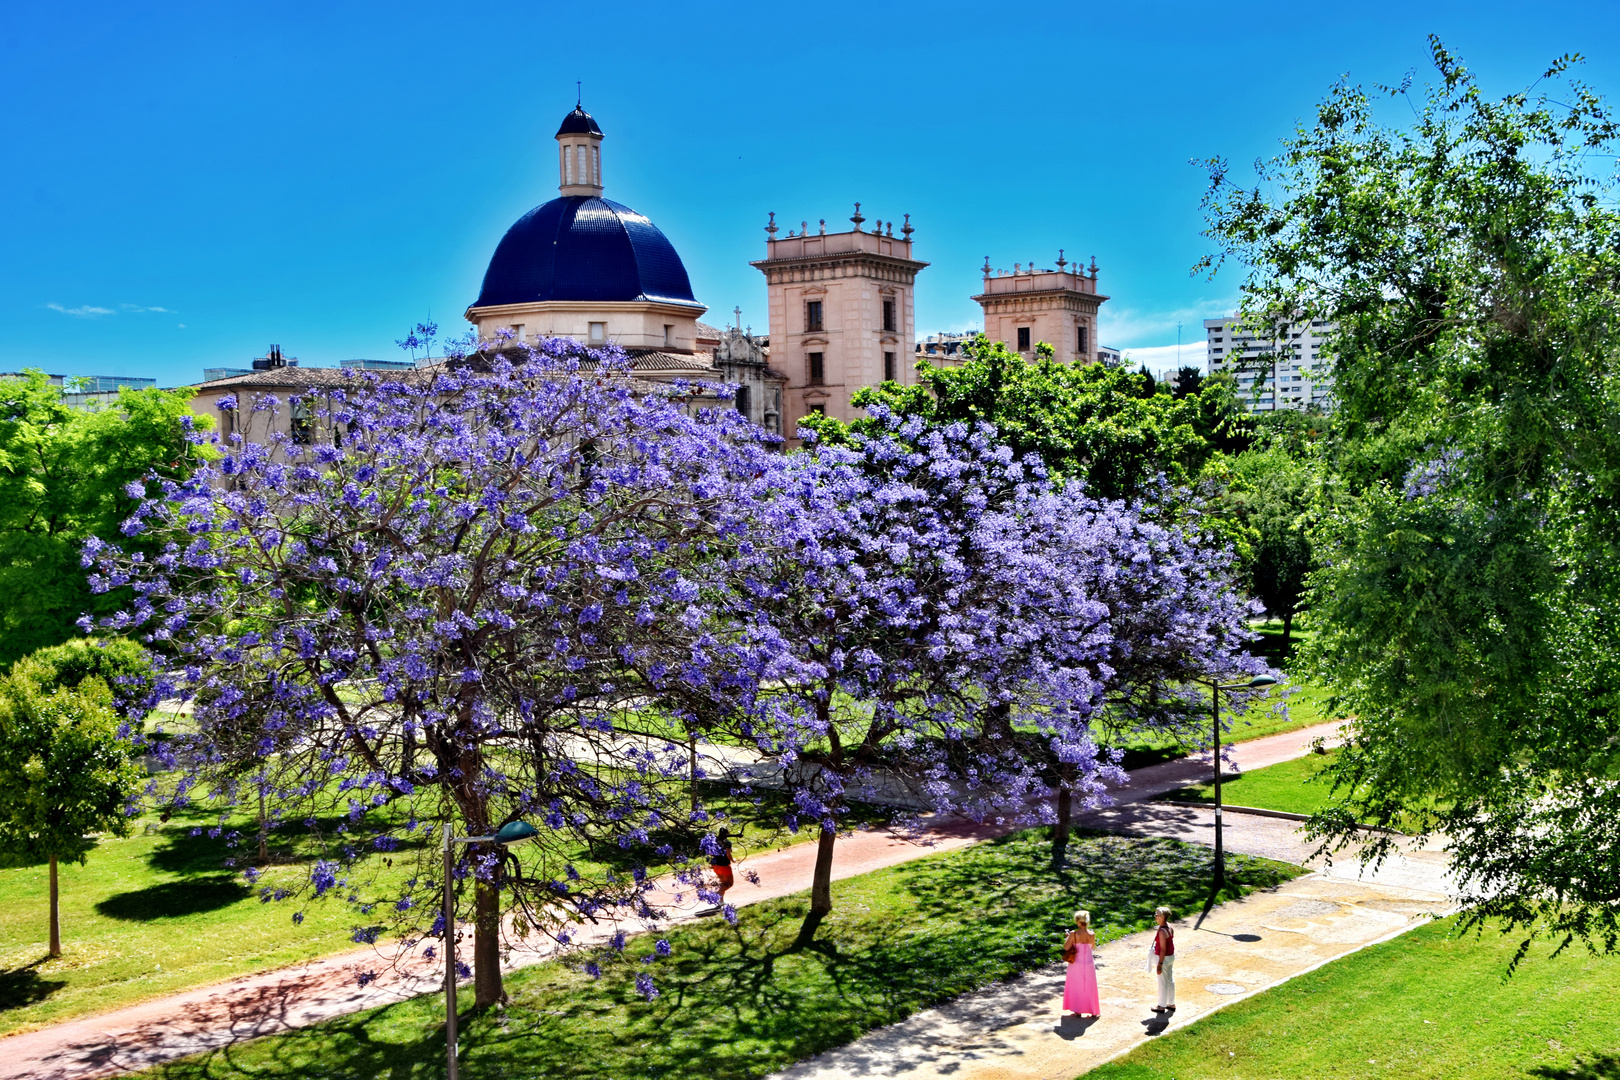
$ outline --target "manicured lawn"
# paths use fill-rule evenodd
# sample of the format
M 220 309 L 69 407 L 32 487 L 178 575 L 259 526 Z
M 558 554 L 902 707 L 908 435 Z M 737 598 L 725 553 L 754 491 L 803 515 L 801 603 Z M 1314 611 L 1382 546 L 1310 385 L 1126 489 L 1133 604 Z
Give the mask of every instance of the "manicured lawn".
M 1508 981 L 1502 978 L 1517 937 L 1451 938 L 1449 919 L 1351 955 L 1146 1044 L 1121 1059 L 1086 1074 L 1086 1080 L 1176 1080 L 1296 1078 L 1451 1080 L 1523 1080 L 1529 1078 L 1608 1080 L 1620 1076 L 1620 957 L 1593 958 L 1578 950 L 1549 960 L 1543 947 Z
M 1223 774 L 1222 795 L 1225 803 L 1303 814 L 1313 814 L 1328 803 L 1331 786 L 1326 780 L 1312 780 L 1334 754 L 1330 751 L 1327 755 L 1310 754 L 1293 760 L 1231 776 Z M 1165 799 L 1213 803 L 1214 798 L 1213 783 L 1182 788 L 1164 795 Z
M 726 1080 L 764 1075 L 952 997 L 1057 959 L 1062 935 L 1076 907 L 1089 907 L 1104 941 L 1147 926 L 1155 903 L 1191 908 L 1206 899 L 1196 883 L 1207 875 L 1209 851 L 1171 841 L 1083 835 L 1072 842 L 1069 870 L 1052 871 L 1045 829 L 1031 831 L 833 884 L 835 908 L 810 950 L 789 950 L 807 903 L 803 895 L 743 909 L 737 927 L 710 920 L 668 933 L 672 956 L 643 965 L 655 942 L 645 938 L 630 942 L 631 960 L 608 965 L 598 981 L 561 962 L 515 973 L 507 982 L 510 1005 L 465 1019 L 462 1075 L 483 1078 L 553 1077 L 574 1080 L 680 1077 Z M 167 1078 L 338 1077 L 436 1078 L 443 1076 L 442 1001 L 433 995 L 165 1066 L 154 1073 Z M 1235 873 L 1248 886 L 1272 886 L 1299 872 L 1295 867 L 1244 858 Z M 647 1002 L 633 988 L 636 972 L 651 972 L 659 995 Z
M 166 823 L 143 817 L 129 838 L 103 840 L 83 867 L 64 863 L 59 869 L 64 956 L 47 960 L 48 873 L 44 865 L 0 869 L 0 1036 L 71 1019 L 244 974 L 274 969 L 314 957 L 357 948 L 350 935 L 360 919 L 354 909 L 331 896 L 321 902 L 261 902 L 256 890 L 221 864 L 232 852 L 202 831 L 218 823 L 217 815 L 201 811 Z M 272 843 L 279 862 L 266 871 L 264 882 L 294 885 L 307 881 L 310 852 L 293 840 Z M 813 835 L 750 829 L 737 846 L 739 854 L 802 842 Z M 388 882 L 405 875 L 414 860 L 408 849 L 395 855 L 398 867 L 376 866 L 382 855 L 367 860 Z M 852 814 L 852 822 L 874 819 L 874 812 Z M 595 864 L 583 850 L 576 861 L 582 867 Z M 252 825 L 237 820 L 234 824 L 251 836 Z M 294 911 L 305 914 L 301 926 L 293 923 Z M 730 801 L 715 791 L 710 803 Z
M 1223 713 L 1223 720 L 1230 722 L 1221 736 L 1224 743 L 1236 743 L 1323 723 L 1329 719 L 1322 705 L 1327 693 L 1320 688 L 1306 685 L 1283 688 L 1293 691 L 1285 695 L 1278 690 L 1271 691 L 1265 702 L 1255 702 L 1244 716 L 1235 719 Z M 1206 729 L 1195 743 L 1183 743 L 1166 736 L 1139 736 L 1113 745 L 1125 750 L 1124 767 L 1134 769 L 1180 757 L 1209 746 L 1209 735 Z M 1287 703 L 1287 718 L 1272 707 L 1280 698 Z
M 343 904 L 299 905 L 308 914 L 302 926 L 294 926 L 287 903 L 262 905 L 249 886 L 220 864 L 226 853 L 218 841 L 189 835 L 194 822 L 179 820 L 164 825 L 143 818 L 130 838 L 103 840 L 83 866 L 64 864 L 59 868 L 63 957 L 47 960 L 48 875 L 44 865 L 0 870 L 0 1034 L 7 1034 L 253 971 L 268 969 L 355 946 L 349 939 L 353 913 Z M 296 875 L 303 867 L 288 866 L 282 872 Z

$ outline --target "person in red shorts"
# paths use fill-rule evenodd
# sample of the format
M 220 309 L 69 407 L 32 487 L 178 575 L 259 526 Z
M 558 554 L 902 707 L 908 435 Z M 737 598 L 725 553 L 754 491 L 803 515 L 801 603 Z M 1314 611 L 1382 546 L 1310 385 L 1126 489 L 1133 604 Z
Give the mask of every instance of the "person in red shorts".
M 720 897 L 720 905 L 724 905 L 726 893 L 735 883 L 732 865 L 733 855 L 730 830 L 722 827 L 716 835 L 720 853 L 709 856 L 709 864 L 718 878 L 718 890 Z M 736 835 L 739 839 L 744 831 L 740 828 Z

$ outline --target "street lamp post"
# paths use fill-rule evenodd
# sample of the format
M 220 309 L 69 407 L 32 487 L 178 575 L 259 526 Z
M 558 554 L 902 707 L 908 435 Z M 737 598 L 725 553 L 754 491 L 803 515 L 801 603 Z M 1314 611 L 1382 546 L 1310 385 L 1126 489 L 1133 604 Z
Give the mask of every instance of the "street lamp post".
M 522 821 L 512 821 L 503 826 L 494 835 L 455 838 L 451 823 L 445 823 L 443 832 L 444 886 L 443 910 L 444 932 L 447 1053 L 447 1080 L 459 1080 L 457 1048 L 458 1040 L 456 986 L 455 915 L 452 885 L 453 863 L 453 845 L 491 842 L 503 846 L 510 846 L 538 835 L 538 829 Z
M 1224 684 L 1214 680 L 1204 683 L 1212 689 L 1213 727 L 1213 753 L 1215 809 L 1214 856 L 1214 889 L 1218 892 L 1225 884 L 1224 865 L 1222 788 L 1219 705 L 1219 694 L 1223 690 L 1257 689 L 1274 685 L 1277 680 L 1271 676 L 1259 675 L 1244 683 Z

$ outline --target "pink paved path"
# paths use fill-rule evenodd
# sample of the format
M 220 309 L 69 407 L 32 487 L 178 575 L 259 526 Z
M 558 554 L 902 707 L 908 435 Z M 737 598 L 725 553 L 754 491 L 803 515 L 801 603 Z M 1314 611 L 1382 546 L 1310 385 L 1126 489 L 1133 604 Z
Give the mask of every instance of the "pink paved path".
M 0 1040 L 0 1080 L 82 1080 L 125 1073 L 198 1052 L 410 998 L 442 987 L 441 968 L 413 957 L 397 964 L 368 949 L 330 956 L 270 972 L 243 977 Z M 838 842 L 833 877 L 842 879 L 977 843 L 1007 830 L 958 822 L 935 827 L 917 844 L 881 830 L 860 831 Z M 758 884 L 741 880 L 729 897 L 738 907 L 801 892 L 810 885 L 815 844 L 800 845 L 747 857 L 746 868 L 758 874 Z M 1086 815 L 1084 823 L 1115 830 L 1210 842 L 1207 810 L 1123 808 Z M 1303 862 L 1306 851 L 1291 835 L 1293 824 L 1233 814 L 1225 827 L 1225 844 L 1231 850 Z M 1335 724 L 1323 724 L 1233 745 L 1231 758 L 1242 769 L 1253 769 L 1303 756 L 1317 736 L 1333 736 Z M 1117 793 L 1120 804 L 1137 802 L 1204 778 L 1211 772 L 1208 753 L 1134 771 L 1130 787 Z M 508 968 L 524 967 L 551 958 L 552 949 L 514 950 Z M 688 891 L 679 904 L 664 894 L 678 921 L 688 921 L 701 906 Z M 380 973 L 367 987 L 357 986 L 357 975 L 364 970 Z

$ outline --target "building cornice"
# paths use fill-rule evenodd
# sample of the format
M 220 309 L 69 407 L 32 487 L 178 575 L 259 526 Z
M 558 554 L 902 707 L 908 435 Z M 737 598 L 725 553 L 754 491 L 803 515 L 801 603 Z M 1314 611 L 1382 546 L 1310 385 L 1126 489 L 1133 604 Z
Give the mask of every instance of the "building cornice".
M 1046 290 L 1001 293 L 981 293 L 970 298 L 984 306 L 1028 299 L 1060 297 L 1070 298 L 1093 305 L 1097 305 L 1109 299 L 1106 295 L 1079 292 L 1071 289 L 1050 289 Z
M 849 252 L 762 260 L 750 262 L 766 276 L 768 284 L 779 284 L 794 281 L 812 281 L 855 276 L 872 277 L 882 275 L 891 280 L 911 284 L 920 270 L 931 264 L 925 262 L 866 252 Z M 858 271 L 879 271 L 878 275 Z
M 475 321 L 481 317 L 515 315 L 554 312 L 653 312 L 696 318 L 708 310 L 705 305 L 671 301 L 633 300 L 628 301 L 537 301 L 518 304 L 492 305 L 481 307 L 469 307 L 464 314 L 466 321 Z

